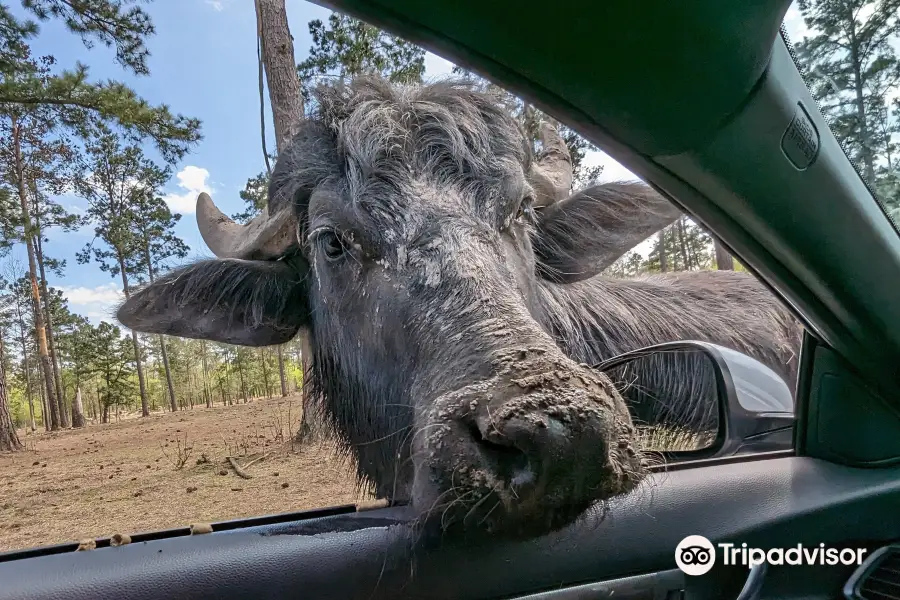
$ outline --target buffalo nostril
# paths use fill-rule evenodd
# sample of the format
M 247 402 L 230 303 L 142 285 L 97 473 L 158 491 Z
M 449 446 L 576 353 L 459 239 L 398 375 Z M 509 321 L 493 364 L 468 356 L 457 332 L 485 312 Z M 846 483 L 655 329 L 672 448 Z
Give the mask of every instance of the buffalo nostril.
M 569 428 L 563 423 L 548 415 L 527 413 L 498 421 L 487 418 L 480 418 L 469 426 L 472 437 L 480 451 L 482 458 L 498 477 L 518 488 L 536 483 L 551 471 L 571 468 L 569 461 L 573 459 Z
M 471 423 L 468 428 L 472 439 L 478 447 L 483 458 L 496 473 L 515 485 L 524 485 L 530 482 L 535 478 L 527 450 L 516 443 L 518 437 L 509 437 L 495 430 L 485 436 L 475 423 Z

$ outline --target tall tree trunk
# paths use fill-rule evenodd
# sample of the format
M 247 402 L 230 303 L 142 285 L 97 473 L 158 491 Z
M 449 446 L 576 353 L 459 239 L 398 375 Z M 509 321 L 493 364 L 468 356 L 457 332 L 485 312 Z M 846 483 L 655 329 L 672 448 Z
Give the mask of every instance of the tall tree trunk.
M 285 4 L 285 0 L 256 0 L 258 33 L 260 40 L 262 60 L 264 66 L 276 138 L 276 148 L 279 155 L 298 131 L 304 112 L 300 81 L 297 74 L 293 48 L 293 41 L 288 24 Z M 305 421 L 313 416 L 314 412 L 309 404 L 313 401 L 308 392 L 308 386 L 304 385 L 301 392 L 302 396 L 303 414 L 298 436 L 302 440 L 306 433 L 313 429 Z M 300 335 L 304 350 L 300 367 L 306 381 L 306 374 L 309 366 L 307 362 L 312 353 L 306 351 L 309 346 L 309 341 L 305 331 L 301 331 Z M 283 369 L 283 356 L 279 353 L 280 369 Z
M 5 356 L 5 352 L 3 335 L 0 331 L 0 451 L 17 451 L 24 448 L 20 441 L 13 421 L 10 409 L 6 383 Z
M 687 254 L 685 225 L 684 216 L 678 222 L 679 243 L 683 270 L 689 270 L 689 263 Z
M 73 368 L 75 380 L 75 387 L 76 397 L 73 401 L 73 412 L 72 423 L 73 427 L 78 428 L 86 426 L 87 422 L 83 402 L 81 395 L 81 387 L 82 383 L 81 378 L 81 372 L 80 367 L 77 361 L 73 361 Z M 76 419 L 76 409 L 80 416 L 80 420 Z M 92 410 L 93 408 L 89 401 L 88 405 Z
M 22 348 L 23 371 L 25 376 L 26 392 L 27 399 L 29 406 L 30 427 L 32 432 L 36 431 L 35 420 L 35 414 L 33 392 L 31 381 L 30 366 L 25 323 L 20 304 L 17 300 L 16 305 L 16 310 L 19 327 L 20 341 Z M 46 412 L 44 418 L 46 421 Z
M 231 369 L 231 365 L 229 361 L 230 353 L 226 353 L 224 358 L 225 370 L 225 389 L 228 391 L 223 400 L 223 406 L 228 405 L 233 405 L 233 401 L 231 400 L 232 388 L 232 381 L 231 377 L 232 373 Z
M 855 18 L 853 14 L 855 10 L 851 3 L 847 3 L 847 13 L 850 43 L 849 53 L 853 71 L 854 79 L 855 105 L 859 127 L 862 146 L 862 156 L 865 174 L 868 185 L 875 185 L 874 157 L 864 99 L 864 90 L 866 83 L 863 79 L 859 43 L 857 39 Z
M 278 362 L 280 380 L 281 390 L 282 397 L 286 397 L 288 393 L 285 370 L 285 360 L 284 355 L 283 348 L 280 344 L 277 348 Z
M 239 372 L 240 383 L 243 400 L 245 404 L 248 402 L 247 389 L 245 381 L 243 368 L 242 359 L 237 360 L 238 373 Z
M 39 215 L 35 215 L 36 236 L 34 236 L 36 257 L 39 268 L 41 292 L 44 302 L 43 310 L 45 311 L 46 329 L 56 392 L 60 409 L 61 426 L 67 428 L 71 426 L 67 409 L 65 395 L 60 373 L 59 363 L 53 330 L 51 300 L 48 289 L 42 244 L 42 230 Z M 36 202 L 37 195 L 36 190 L 32 190 Z
M 270 102 L 274 123 L 277 150 L 280 154 L 297 133 L 303 114 L 303 102 L 300 83 L 296 68 L 292 37 L 289 29 L 285 4 L 285 0 L 257 0 L 258 31 L 260 36 L 262 59 L 265 70 Z
M 45 386 L 42 384 L 43 378 L 40 373 L 40 365 L 38 362 L 38 372 L 37 389 L 38 397 L 41 403 L 42 409 L 42 419 L 45 429 L 47 432 L 51 431 L 51 427 L 50 410 L 47 404 L 46 394 L 44 390 Z
M 263 377 L 265 393 L 266 397 L 269 398 L 271 397 L 271 392 L 268 367 L 266 358 L 266 354 L 264 349 L 260 348 L 258 354 L 260 361 Z
M 76 389 L 75 397 L 72 408 L 72 427 L 77 428 L 84 427 L 86 423 L 85 421 L 81 390 L 79 386 Z
M 136 331 L 132 330 L 131 334 L 135 353 L 135 363 L 139 381 L 139 386 L 141 399 L 142 417 L 146 417 L 150 415 L 148 398 L 145 379 L 143 370 L 142 357 L 138 336 Z M 119 251 L 118 259 L 123 285 L 123 291 L 126 301 L 130 298 L 130 290 L 124 257 Z
M 212 408 L 212 392 L 209 384 L 208 369 L 206 340 L 200 340 L 201 352 L 201 364 L 203 372 L 203 385 L 206 404 L 206 408 Z
M 665 274 L 668 270 L 666 240 L 666 229 L 664 229 L 659 232 L 658 237 L 657 248 L 659 256 L 660 266 L 660 271 Z
M 96 405 L 95 409 L 96 413 L 96 417 L 99 423 L 103 423 L 102 410 L 102 401 L 100 393 L 99 383 L 95 383 L 95 395 Z
M 716 237 L 713 238 L 714 243 L 715 259 L 716 260 L 717 270 L 734 270 L 734 261 L 732 256 Z
M 169 399 L 169 404 L 172 412 L 176 412 L 178 408 L 175 395 L 173 380 L 164 337 L 160 334 L 158 337 L 166 380 Z M 147 239 L 144 239 L 144 247 L 145 261 L 147 266 L 150 283 L 155 282 L 155 271 L 150 253 L 149 243 Z
M 36 426 L 34 402 L 30 387 L 30 376 L 26 368 L 26 389 L 27 399 L 29 410 L 29 426 L 32 433 L 36 432 Z
M 179 408 L 177 406 L 173 380 L 164 336 L 160 334 L 158 337 L 166 380 L 169 403 L 170 408 L 173 413 Z
M 45 428 L 46 431 L 51 431 L 52 425 L 50 415 L 50 409 L 47 402 L 46 393 L 46 387 L 44 384 L 44 378 L 40 375 L 37 384 L 38 391 L 42 406 L 42 411 Z M 40 365 L 38 365 L 38 369 L 40 372 Z
M 38 281 L 32 226 L 25 184 L 25 177 L 24 166 L 21 151 L 21 131 L 17 118 L 12 116 L 12 125 L 15 160 L 16 179 L 29 266 L 29 277 L 31 286 L 32 300 L 35 307 L 35 330 L 38 346 L 41 368 L 47 390 L 47 402 L 50 412 L 50 430 L 58 430 L 61 424 L 60 409 L 54 389 L 53 371 L 50 359 L 43 315 L 41 297 Z

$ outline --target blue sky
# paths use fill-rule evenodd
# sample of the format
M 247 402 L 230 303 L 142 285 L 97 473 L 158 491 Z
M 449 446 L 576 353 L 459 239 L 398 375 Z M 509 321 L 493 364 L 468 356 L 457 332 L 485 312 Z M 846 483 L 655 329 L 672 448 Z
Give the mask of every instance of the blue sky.
M 167 103 L 173 111 L 202 120 L 203 140 L 174 168 L 175 174 L 165 189 L 167 201 L 174 211 L 184 214 L 176 230 L 191 248 L 190 258 L 210 257 L 194 222 L 194 203 L 198 193 L 206 190 L 228 215 L 242 208 L 238 194 L 248 178 L 264 170 L 259 129 L 259 104 L 256 54 L 255 15 L 252 0 L 158 0 L 143 6 L 151 15 L 158 33 L 149 40 L 151 76 L 142 77 L 131 76 L 115 63 L 113 51 L 101 46 L 86 50 L 80 39 L 55 22 L 41 23 L 41 32 L 33 46 L 35 54 L 54 54 L 60 67 L 72 67 L 77 60 L 89 65 L 92 79 L 116 79 L 126 82 L 153 104 Z M 101 271 L 96 265 L 78 265 L 74 254 L 92 240 L 92 228 L 72 233 L 52 232 L 45 252 L 68 262 L 64 278 L 50 276 L 50 284 L 64 291 L 73 311 L 86 315 L 93 321 L 111 320 L 111 309 L 119 300 L 120 281 Z M 307 55 L 311 42 L 307 25 L 311 19 L 327 19 L 330 11 L 305 0 L 287 0 L 287 10 L 298 63 Z M 593 153 L 587 158 L 591 163 L 604 165 L 606 179 L 634 179 L 633 175 L 603 153 Z M 429 53 L 426 59 L 426 78 L 439 77 L 448 73 L 453 65 Z M 72 196 L 59 199 L 69 210 L 83 210 L 85 202 Z M 802 34 L 802 22 L 793 11 L 787 20 L 790 33 Z M 267 106 L 267 147 L 274 148 L 274 138 Z M 20 268 L 27 264 L 22 247 L 12 253 Z M 14 2 L 13 11 L 22 16 L 21 8 Z

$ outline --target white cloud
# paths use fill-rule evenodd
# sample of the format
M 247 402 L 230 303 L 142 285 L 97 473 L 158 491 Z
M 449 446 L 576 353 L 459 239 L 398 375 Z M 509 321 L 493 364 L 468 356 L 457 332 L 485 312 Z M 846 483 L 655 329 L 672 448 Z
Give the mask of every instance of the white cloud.
M 105 321 L 118 325 L 113 317 L 116 307 L 125 299 L 120 287 L 113 282 L 92 287 L 78 286 L 56 286 L 63 294 L 73 311 L 84 315 L 96 324 L 101 321 Z
M 205 0 L 205 4 L 211 6 L 214 10 L 218 11 L 222 11 L 224 9 L 224 5 L 222 0 Z
M 196 209 L 196 198 L 202 191 L 212 195 L 212 190 L 209 184 L 209 170 L 189 164 L 176 174 L 178 181 L 178 187 L 185 191 L 181 193 L 168 193 L 163 198 L 173 212 L 184 214 L 193 214 Z

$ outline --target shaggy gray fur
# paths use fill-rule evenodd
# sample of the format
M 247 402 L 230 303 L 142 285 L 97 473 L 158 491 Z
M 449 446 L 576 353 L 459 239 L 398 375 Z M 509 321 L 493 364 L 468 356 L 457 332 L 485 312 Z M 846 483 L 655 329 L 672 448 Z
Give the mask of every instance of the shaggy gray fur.
M 576 362 L 591 363 L 651 344 L 686 339 L 700 339 L 733 348 L 757 358 L 794 384 L 802 330 L 783 306 L 749 274 L 729 272 L 681 273 L 629 281 L 587 276 L 607 265 L 619 242 L 678 215 L 666 210 L 646 187 L 618 184 L 600 185 L 541 213 L 530 206 L 533 155 L 520 127 L 500 102 L 462 82 L 444 82 L 418 87 L 396 87 L 380 79 L 360 78 L 349 84 L 321 87 L 315 94 L 316 111 L 276 163 L 269 191 L 270 214 L 291 205 L 297 214 L 299 253 L 291 258 L 291 284 L 267 299 L 243 290 L 238 296 L 253 307 L 218 302 L 215 306 L 235 311 L 235 317 L 195 320 L 222 286 L 206 277 L 207 292 L 199 284 L 170 288 L 162 281 L 136 294 L 118 313 L 123 323 L 138 330 L 212 339 L 238 339 L 251 346 L 272 343 L 273 327 L 252 328 L 261 323 L 278 323 L 277 337 L 307 327 L 313 348 L 311 386 L 346 450 L 357 458 L 360 478 L 373 482 L 382 497 L 403 498 L 412 479 L 410 448 L 418 414 L 439 396 L 491 374 L 490 356 L 500 348 L 554 344 Z M 708 419 L 708 407 L 695 407 L 688 391 L 662 412 L 694 421 Z M 603 230 L 612 206 L 634 211 L 643 205 L 650 217 L 626 213 Z M 634 408 L 647 421 L 659 417 L 659 408 Z M 675 366 L 668 372 L 681 383 L 692 376 Z M 195 289 L 194 297 L 170 290 Z M 296 298 L 296 311 L 283 299 Z M 691 391 L 696 381 L 680 387 Z

